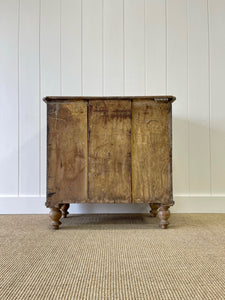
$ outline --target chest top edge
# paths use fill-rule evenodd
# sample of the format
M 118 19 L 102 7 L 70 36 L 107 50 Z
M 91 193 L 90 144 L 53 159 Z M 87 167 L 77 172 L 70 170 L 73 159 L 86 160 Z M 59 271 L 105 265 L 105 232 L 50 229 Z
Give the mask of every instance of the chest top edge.
M 99 97 L 89 96 L 47 96 L 42 99 L 45 103 L 50 104 L 63 103 L 67 103 L 79 101 L 87 101 L 100 100 L 104 101 L 111 100 L 119 100 L 123 101 L 124 100 L 128 100 L 132 101 L 133 100 L 138 101 L 138 100 L 142 101 L 145 100 L 163 103 L 171 103 L 175 101 L 177 97 L 171 96 L 167 96 L 164 95 L 160 96 L 112 96 L 103 96 Z

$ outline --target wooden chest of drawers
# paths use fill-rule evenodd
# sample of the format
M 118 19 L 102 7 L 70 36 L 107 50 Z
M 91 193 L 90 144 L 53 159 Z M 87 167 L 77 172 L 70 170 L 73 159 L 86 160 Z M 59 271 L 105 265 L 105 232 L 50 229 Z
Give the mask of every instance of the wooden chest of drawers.
M 172 189 L 172 103 L 176 98 L 172 96 L 143 96 L 141 97 L 47 97 L 43 99 L 47 104 L 47 197 L 46 206 L 50 208 L 50 214 L 53 228 L 59 229 L 61 216 L 66 217 L 70 203 L 149 203 L 152 216 L 159 216 L 161 228 L 168 228 L 169 208 L 173 204 Z

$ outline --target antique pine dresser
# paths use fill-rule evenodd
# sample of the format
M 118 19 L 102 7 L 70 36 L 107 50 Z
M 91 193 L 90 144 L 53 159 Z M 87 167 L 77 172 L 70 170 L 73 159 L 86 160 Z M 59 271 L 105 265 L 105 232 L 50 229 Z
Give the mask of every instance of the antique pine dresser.
M 139 97 L 47 97 L 43 99 L 47 104 L 47 195 L 46 206 L 50 208 L 50 216 L 53 228 L 58 229 L 61 223 L 59 218 L 67 216 L 70 203 L 148 203 L 151 209 L 150 216 L 159 216 L 161 228 L 168 228 L 169 207 L 174 204 L 172 190 L 172 103 L 176 98 L 172 96 L 141 96 Z

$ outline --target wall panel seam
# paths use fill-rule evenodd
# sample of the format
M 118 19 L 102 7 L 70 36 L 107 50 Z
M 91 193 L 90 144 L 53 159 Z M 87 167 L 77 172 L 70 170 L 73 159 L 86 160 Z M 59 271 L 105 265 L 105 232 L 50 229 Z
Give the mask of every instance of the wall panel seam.
M 39 92 L 39 98 L 38 96 L 39 102 L 39 195 L 41 195 L 41 0 L 39 0 L 39 38 L 38 42 L 39 44 L 39 50 L 38 48 L 39 56 Z
M 145 80 L 144 85 L 144 94 L 147 95 L 147 77 L 148 79 L 147 72 L 147 66 L 146 68 L 147 62 L 147 51 L 146 46 L 147 48 L 147 43 L 146 39 L 147 37 L 146 30 L 147 14 L 146 4 L 146 0 L 144 0 L 144 74 L 145 72 L 144 76 Z
M 18 177 L 17 181 L 18 187 L 18 196 L 20 193 L 20 12 L 21 0 L 18 0 L 18 71 L 17 77 L 18 75 L 18 154 L 17 152 L 18 158 Z
M 168 26 L 167 17 L 167 0 L 165 0 L 165 5 L 164 3 L 165 7 L 165 94 L 167 94 L 168 84 L 168 52 L 167 54 L 168 50 L 168 39 L 167 24 Z
M 182 146 L 181 150 L 187 146 L 187 153 L 182 154 L 181 161 L 184 165 L 187 181 L 183 189 L 187 189 L 188 195 L 193 191 L 195 182 L 192 175 L 197 173 L 204 174 L 205 170 L 201 170 L 200 165 L 195 166 L 194 163 L 199 157 L 197 152 L 196 145 L 190 144 L 196 139 L 201 139 L 200 134 L 194 132 L 195 120 L 195 115 L 197 120 L 196 125 L 200 125 L 202 115 L 200 105 L 196 105 L 197 97 L 193 91 L 201 88 L 200 84 L 196 87 L 192 78 L 193 70 L 198 70 L 201 66 L 201 62 L 195 66 L 194 63 L 197 55 L 204 53 L 205 70 L 209 74 L 205 74 L 203 83 L 208 82 L 208 87 L 203 87 L 206 96 L 205 103 L 209 111 L 207 115 L 203 114 L 205 124 L 202 125 L 207 139 L 205 143 L 207 158 L 205 158 L 207 172 L 209 167 L 209 175 L 207 174 L 207 181 L 203 182 L 203 188 L 197 187 L 200 191 L 207 189 L 212 197 L 217 188 L 217 180 L 220 178 L 219 173 L 220 168 L 218 159 L 213 156 L 217 154 L 217 147 L 221 143 L 218 138 L 222 134 L 216 126 L 217 122 L 217 115 L 220 110 L 218 106 L 216 108 L 217 98 L 217 88 L 216 77 L 219 78 L 220 70 L 220 66 L 217 66 L 217 62 L 224 62 L 223 57 L 216 57 L 218 51 L 214 46 L 214 40 L 219 43 L 220 30 L 216 17 L 220 17 L 219 8 L 220 4 L 209 0 L 202 0 L 200 6 L 195 1 L 183 0 L 178 13 L 182 13 L 181 29 L 178 29 L 178 33 L 170 33 L 175 29 L 170 26 L 180 25 L 175 21 L 171 22 L 171 1 L 163 0 L 156 11 L 162 18 L 157 18 L 155 22 L 159 27 L 159 31 L 153 22 L 149 23 L 149 19 L 154 11 L 154 1 L 143 0 L 139 12 L 144 12 L 144 19 L 138 33 L 142 37 L 144 32 L 144 51 L 142 61 L 144 60 L 144 65 L 140 72 L 144 71 L 144 76 L 143 80 L 145 95 L 156 87 L 159 81 L 154 80 L 154 70 L 150 64 L 155 55 L 152 51 L 153 46 L 151 41 L 155 40 L 158 43 L 155 52 L 160 47 L 160 54 L 162 58 L 160 66 L 165 73 L 160 78 L 162 81 L 160 87 L 165 93 L 169 92 L 171 80 L 174 93 L 179 93 L 179 86 L 172 77 L 173 77 L 177 68 L 182 70 L 182 88 L 181 93 L 183 97 L 182 108 L 178 107 L 177 114 L 177 119 L 182 118 L 182 131 L 188 135 L 183 137 L 181 142 L 177 140 L 177 145 Z M 44 45 L 46 40 L 45 28 L 46 24 L 51 25 L 54 21 L 46 21 L 50 11 L 54 10 L 57 6 L 57 11 L 51 18 L 57 18 L 57 25 L 59 16 L 60 32 L 57 27 L 57 41 L 60 41 L 55 48 L 55 52 L 59 51 L 59 60 L 57 55 L 57 68 L 52 68 L 56 71 L 57 80 L 56 84 L 52 83 L 55 92 L 59 92 L 62 96 L 66 90 L 64 75 L 64 63 L 65 59 L 64 46 L 64 35 L 70 34 L 65 29 L 64 19 L 67 15 L 63 0 L 55 1 L 49 1 L 35 0 L 32 5 L 32 12 L 35 4 L 35 11 L 36 21 L 35 30 L 30 29 L 28 36 L 38 33 L 35 43 L 36 48 L 34 54 L 31 48 L 26 47 L 25 41 L 28 39 L 23 20 L 24 13 L 29 13 L 28 1 L 20 0 L 16 0 L 10 10 L 18 19 L 8 25 L 13 30 L 13 43 L 18 49 L 14 50 L 12 59 L 18 59 L 18 65 L 14 64 L 13 74 L 13 80 L 18 84 L 18 88 L 16 85 L 11 87 L 15 96 L 15 102 L 18 106 L 14 112 L 18 119 L 13 125 L 14 142 L 15 146 L 13 150 L 13 159 L 19 158 L 17 163 L 15 159 L 14 176 L 18 176 L 13 183 L 15 191 L 19 196 L 27 190 L 26 173 L 29 169 L 24 167 L 23 159 L 24 155 L 24 145 L 29 153 L 32 153 L 32 146 L 23 142 L 25 139 L 27 131 L 22 129 L 28 125 L 29 121 L 24 120 L 24 114 L 23 109 L 26 104 L 23 91 L 26 91 L 26 77 L 28 73 L 24 67 L 25 52 L 28 48 L 32 61 L 35 54 L 35 69 L 37 69 L 36 84 L 37 89 L 38 103 L 28 95 L 28 99 L 33 106 L 34 103 L 36 110 L 37 124 L 30 122 L 36 131 L 31 130 L 32 136 L 36 135 L 35 142 L 36 151 L 38 152 L 36 156 L 39 161 L 36 161 L 37 168 L 35 190 L 41 195 L 44 185 L 43 181 L 44 177 L 43 171 L 44 167 L 43 160 L 44 156 L 43 152 L 45 143 L 44 137 L 44 121 L 45 117 L 41 97 L 43 92 L 47 94 L 51 87 L 51 83 L 46 82 L 49 77 L 47 73 L 51 73 L 51 66 L 49 66 L 49 54 L 45 55 L 46 46 Z M 121 68 L 119 69 L 120 81 L 117 77 L 118 81 L 119 91 L 122 95 L 126 95 L 129 91 L 130 61 L 130 40 L 130 23 L 136 20 L 137 13 L 134 10 L 135 20 L 132 20 L 130 16 L 130 1 L 122 0 L 119 6 L 115 6 L 115 13 L 116 18 L 110 23 L 110 27 L 117 22 L 117 17 L 116 13 L 120 13 L 118 18 L 119 22 L 120 42 L 118 55 Z M 114 57 L 108 50 L 107 37 L 109 23 L 106 16 L 108 6 L 108 2 L 101 0 L 97 3 L 102 6 L 97 9 L 98 15 L 101 14 L 98 24 L 103 25 L 97 30 L 93 29 L 92 32 L 98 31 L 99 43 L 102 39 L 102 45 L 98 45 L 98 63 L 99 69 L 102 70 L 102 78 L 98 81 L 102 82 L 102 87 L 97 91 L 104 96 L 109 92 L 108 87 L 108 81 L 110 86 L 111 76 L 117 75 L 118 68 L 110 72 L 108 65 L 108 60 Z M 85 67 L 87 56 L 85 53 L 86 47 L 90 46 L 90 41 L 86 40 L 86 10 L 90 3 L 80 0 L 76 0 L 80 6 L 78 14 L 82 17 L 77 23 L 71 22 L 81 35 L 77 46 L 79 51 L 81 51 L 78 74 L 75 80 L 80 76 L 81 80 L 78 85 L 82 89 L 79 91 L 83 96 L 87 91 L 85 84 L 87 79 L 85 75 L 89 70 L 89 66 Z M 204 33 L 204 41 L 206 45 L 206 49 L 199 52 L 196 45 L 200 43 L 201 37 L 193 34 L 195 29 L 194 24 L 198 24 L 196 20 L 202 18 L 202 12 L 199 11 L 199 7 L 204 7 L 204 19 L 200 25 L 198 31 L 200 35 Z M 182 53 L 177 60 L 174 56 L 174 49 L 177 50 L 174 41 L 179 45 Z M 10 35 L 5 38 L 7 43 L 12 38 L 10 30 Z M 173 10 L 179 1 L 173 1 L 172 6 Z M 58 4 L 60 4 L 60 14 L 58 14 Z M 138 86 L 136 91 L 140 92 L 140 87 Z M 206 22 L 206 9 L 207 11 L 207 25 Z M 149 33 L 152 35 L 148 41 Z M 113 41 L 109 44 L 114 46 Z M 134 82 L 138 79 L 136 75 Z M 59 82 L 60 89 L 57 88 Z M 6 182 L 10 182 L 10 177 Z M 185 12 L 187 19 L 185 21 Z M 171 58 L 174 65 L 171 64 Z M 113 60 L 109 65 L 111 67 Z M 148 25 L 152 24 L 153 28 Z M 6 143 L 10 142 L 9 138 Z M 7 136 L 7 129 L 5 133 Z M 102 66 L 99 65 L 102 62 Z M 28 114 L 29 119 L 29 109 Z
M 60 59 L 59 64 L 60 86 L 60 94 L 62 97 L 62 38 L 61 40 L 62 32 L 62 0 L 59 0 L 59 11 L 60 9 L 59 16 L 59 61 Z
M 104 59 L 105 60 L 104 43 L 104 0 L 102 0 L 101 18 L 102 24 L 101 28 L 102 32 L 101 31 L 102 41 L 102 96 L 104 96 L 105 92 L 105 82 L 104 73 L 105 75 L 104 69 L 105 63 Z
M 211 94 L 211 59 L 210 54 L 211 56 L 210 46 L 211 48 L 210 39 L 210 19 L 209 4 L 209 0 L 207 0 L 207 21 L 208 29 L 207 27 L 208 39 L 208 80 L 209 106 L 209 161 L 210 159 L 209 163 L 210 185 L 210 194 L 212 194 L 212 173 L 211 175 L 212 169 L 212 159 L 211 134 Z
M 82 97 L 84 95 L 83 84 L 83 76 L 84 78 L 83 73 L 83 0 L 80 0 L 81 8 L 81 43 L 80 48 L 81 46 L 80 50 L 81 48 L 81 71 L 80 69 L 81 73 L 81 93 Z
M 125 0 L 123 0 L 123 95 L 125 95 Z
M 186 63 L 187 67 L 187 90 L 186 88 L 187 96 L 187 137 L 188 149 L 187 153 L 188 165 L 188 171 L 187 169 L 188 175 L 187 181 L 188 187 L 188 193 L 190 193 L 190 115 L 189 90 L 189 76 L 190 72 L 189 67 L 189 41 L 190 43 L 189 36 L 190 32 L 189 31 L 189 16 L 190 18 L 189 9 L 189 0 L 186 0 L 186 20 L 187 38 L 187 59 Z

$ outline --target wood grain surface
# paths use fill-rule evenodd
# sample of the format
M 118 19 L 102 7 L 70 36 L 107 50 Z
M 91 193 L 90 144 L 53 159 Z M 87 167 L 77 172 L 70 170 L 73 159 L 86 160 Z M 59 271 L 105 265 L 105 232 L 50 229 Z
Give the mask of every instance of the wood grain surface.
M 69 103 L 75 101 L 81 101 L 79 100 L 85 101 L 83 100 L 90 101 L 97 100 L 106 101 L 111 100 L 130 101 L 134 100 L 137 101 L 144 101 L 142 100 L 151 101 L 160 101 L 160 103 L 166 103 L 175 101 L 176 97 L 172 96 L 158 95 L 156 96 L 47 96 L 43 98 L 43 101 L 47 103 Z
M 173 205 L 172 194 L 171 131 L 171 102 L 157 101 L 136 98 L 127 100 L 113 99 L 92 99 L 86 100 L 77 100 L 70 103 L 48 103 L 48 143 L 47 154 L 48 158 L 47 191 L 47 206 L 52 207 L 61 203 L 85 202 L 98 203 L 158 203 L 166 205 Z
M 57 203 L 85 202 L 87 199 L 87 101 L 79 101 L 75 103 L 57 104 L 48 104 L 47 115 L 48 113 L 48 125 L 47 162 L 48 173 L 47 174 L 47 206 L 52 206 Z
M 89 130 L 89 147 L 88 151 L 89 161 L 89 202 L 120 203 L 127 203 L 131 202 L 131 119 L 131 101 L 127 100 L 122 101 L 118 100 L 109 100 L 105 101 L 101 100 L 93 100 L 89 102 L 89 118 L 88 122 Z
M 172 199 L 171 156 L 171 120 L 170 116 L 171 110 L 171 103 L 158 103 L 146 101 L 134 101 L 132 103 L 132 202 L 139 203 L 147 202 L 162 203 L 170 203 Z

